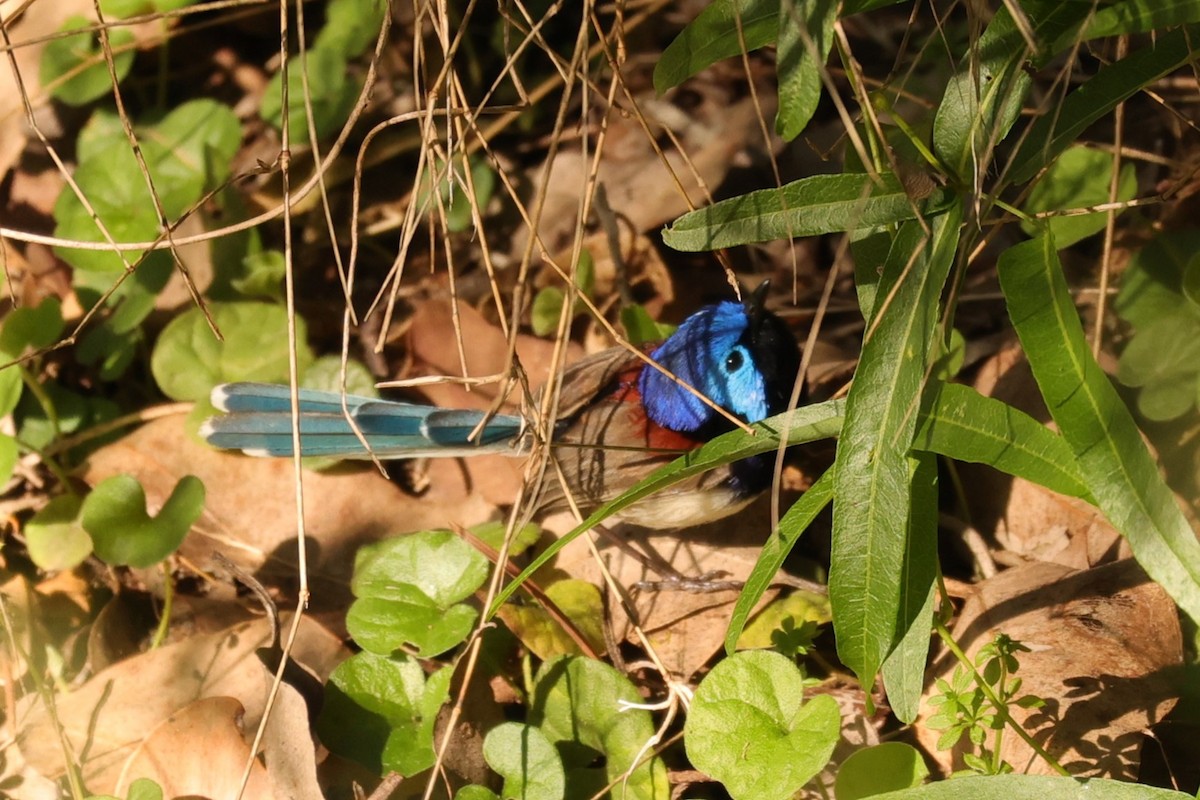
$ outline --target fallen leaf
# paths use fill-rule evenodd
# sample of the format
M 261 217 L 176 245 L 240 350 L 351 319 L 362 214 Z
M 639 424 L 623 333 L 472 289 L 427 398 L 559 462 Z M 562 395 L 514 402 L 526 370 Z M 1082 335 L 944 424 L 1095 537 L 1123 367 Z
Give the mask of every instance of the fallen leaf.
M 1007 570 L 974 586 L 953 629 L 953 636 L 970 658 L 998 633 L 1004 633 L 1032 649 L 1018 655 L 1022 694 L 1033 694 L 1047 701 L 1044 708 L 1028 710 L 1010 704 L 1009 711 L 1070 773 L 1081 776 L 1135 779 L 1144 731 L 1160 720 L 1176 704 L 1180 687 L 1173 673 L 1182 660 L 1182 642 L 1177 609 L 1165 591 L 1147 578 L 1133 559 L 1085 570 L 1076 570 L 1053 563 L 1035 563 Z M 1020 773 L 1053 774 L 1052 769 L 1009 729 L 1005 730 L 1001 754 Z M 962 768 L 961 752 L 935 750 L 940 732 L 927 727 L 929 688 L 915 729 L 919 740 L 946 771 Z M 942 654 L 931 669 L 932 678 L 949 678 L 958 662 L 950 654 Z
M 169 743 L 184 723 L 192 724 L 188 716 L 177 726 L 170 719 L 201 699 L 218 698 L 238 705 L 242 716 L 240 737 L 252 736 L 262 717 L 272 676 L 255 652 L 270 643 L 269 623 L 261 618 L 214 634 L 197 636 L 131 657 L 98 672 L 82 685 L 56 698 L 58 725 L 36 695 L 27 696 L 16 741 L 26 761 L 43 776 L 56 780 L 64 774 L 64 755 L 57 730 L 59 726 L 81 768 L 86 785 L 95 793 L 117 793 L 117 787 L 138 776 L 129 771 L 160 728 Z M 347 652 L 337 639 L 311 619 L 303 618 L 292 651 L 293 658 L 324 680 Z M 207 769 L 208 750 L 193 743 L 189 754 L 177 756 L 170 769 L 184 775 L 190 768 Z M 228 719 L 229 706 L 219 706 L 225 712 L 221 719 Z
M 235 800 L 240 796 L 284 800 L 288 795 L 274 793 L 263 764 L 256 759 L 251 763 L 244 795 L 238 795 L 251 751 L 242 731 L 243 710 L 241 703 L 230 697 L 216 696 L 196 700 L 170 716 L 151 731 L 135 749 L 124 766 L 113 793 L 123 797 L 133 779 L 144 778 L 152 779 L 162 788 L 164 797 L 203 797 L 212 800 Z

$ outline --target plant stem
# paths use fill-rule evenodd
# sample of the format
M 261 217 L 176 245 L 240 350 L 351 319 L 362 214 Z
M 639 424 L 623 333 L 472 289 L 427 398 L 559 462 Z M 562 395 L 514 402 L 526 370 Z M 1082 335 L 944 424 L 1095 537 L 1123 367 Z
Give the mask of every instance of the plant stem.
M 940 638 L 961 664 L 971 672 L 976 684 L 996 709 L 1003 719 L 1028 746 L 1060 775 L 1069 776 L 1065 768 L 1036 741 L 1011 715 L 1006 704 L 1002 702 L 972 663 L 941 621 L 935 618 L 935 628 Z
M 158 626 L 150 644 L 150 650 L 158 648 L 164 641 L 169 628 L 169 622 L 172 610 L 174 591 L 172 574 L 167 559 L 161 562 L 164 577 L 164 590 L 163 605 Z

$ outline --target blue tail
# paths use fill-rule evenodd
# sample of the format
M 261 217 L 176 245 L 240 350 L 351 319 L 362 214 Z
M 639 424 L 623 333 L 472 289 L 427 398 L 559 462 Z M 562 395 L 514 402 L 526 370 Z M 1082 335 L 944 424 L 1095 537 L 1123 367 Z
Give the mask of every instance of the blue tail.
M 509 415 L 492 416 L 474 439 L 471 434 L 487 416 L 483 411 L 456 410 L 355 396 L 345 396 L 345 411 L 341 394 L 300 388 L 299 396 L 301 455 L 346 458 L 404 458 L 422 456 L 457 456 L 494 452 L 516 455 L 524 453 L 528 444 L 522 417 Z M 254 383 L 233 383 L 216 386 L 212 393 L 213 406 L 228 413 L 206 420 L 199 432 L 208 443 L 220 449 L 240 450 L 252 456 L 292 456 L 293 448 L 290 391 L 288 386 Z M 366 448 L 354 428 L 370 446 Z

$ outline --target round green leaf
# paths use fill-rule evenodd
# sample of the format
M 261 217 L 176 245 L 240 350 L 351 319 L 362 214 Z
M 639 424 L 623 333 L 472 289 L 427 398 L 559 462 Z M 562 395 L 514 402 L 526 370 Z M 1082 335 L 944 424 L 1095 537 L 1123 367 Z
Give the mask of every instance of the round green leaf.
M 300 383 L 302 387 L 336 392 L 340 392 L 342 387 L 341 374 L 342 363 L 339 356 L 330 355 L 317 358 L 304 372 Z M 346 364 L 346 376 L 345 389 L 348 394 L 369 397 L 380 397 L 373 377 L 364 364 L 351 358 Z
M 412 645 L 420 657 L 432 657 L 447 651 L 466 639 L 476 622 L 478 611 L 466 605 L 456 604 L 444 609 L 438 606 L 415 587 L 407 584 L 400 584 L 390 590 L 392 596 L 387 598 L 372 597 L 360 598 L 351 605 L 346 618 L 347 629 L 356 642 L 366 650 L 387 656 L 404 645 Z
M 473 784 L 460 788 L 454 797 L 454 800 L 500 800 L 499 796 L 486 787 Z
M 923 782 L 929 773 L 921 754 L 910 745 L 900 742 L 887 742 L 853 752 L 842 764 L 836 777 L 835 796 L 840 800 L 853 800 L 916 786 Z
M 509 629 L 539 658 L 545 660 L 561 655 L 580 655 L 580 648 L 566 632 L 560 622 L 541 606 L 507 604 L 498 611 L 499 615 Z M 563 579 L 550 584 L 545 590 L 548 597 L 560 611 L 568 617 L 596 652 L 604 651 L 604 641 L 602 628 L 603 604 L 599 589 L 593 584 L 577 579 Z
M 1028 213 L 1086 208 L 1108 202 L 1113 161 L 1111 154 L 1077 145 L 1064 151 L 1030 193 L 1023 209 Z M 1052 217 L 1047 220 L 1057 247 L 1062 249 L 1104 229 L 1107 217 L 1105 211 L 1086 214 Z M 1137 181 L 1133 165 L 1127 163 L 1121 171 L 1116 200 L 1129 200 L 1137 193 Z M 1039 224 L 1032 222 L 1024 222 L 1021 228 L 1031 236 L 1039 235 Z
M 92 551 L 92 541 L 80 523 L 79 514 L 83 502 L 77 495 L 63 495 L 53 499 L 30 519 L 25 528 L 26 545 L 31 559 L 42 569 L 51 571 L 71 569 L 81 563 Z
M 84 501 L 82 511 L 82 526 L 91 535 L 96 554 L 110 564 L 147 568 L 161 561 L 177 549 L 203 509 L 205 489 L 199 478 L 187 475 L 179 481 L 156 517 L 147 515 L 145 493 L 137 479 L 129 475 L 118 475 L 99 483 Z
M 283 306 L 249 301 L 209 305 L 209 311 L 226 340 L 218 341 L 198 308 L 190 309 L 174 319 L 163 330 L 155 346 L 151 360 L 151 370 L 162 391 L 175 400 L 199 400 L 207 397 L 213 386 L 221 383 L 246 380 L 269 382 L 285 382 L 288 376 L 287 314 Z M 297 333 L 300 343 L 299 359 L 302 371 L 312 360 L 311 352 L 305 343 L 306 329 L 301 319 L 296 319 Z
M 503 797 L 526 800 L 563 800 L 566 784 L 562 761 L 557 750 L 541 730 L 532 726 L 508 721 L 492 729 L 485 738 L 483 754 L 490 767 L 504 778 Z
M 309 48 L 305 62 L 298 58 L 293 59 L 289 68 L 289 131 L 293 143 L 308 144 L 309 134 L 304 100 L 305 88 L 302 72 L 307 66 L 307 85 L 318 138 L 323 138 L 338 130 L 353 107 L 361 86 L 357 79 L 348 78 L 346 55 L 335 46 L 316 46 Z M 266 88 L 260 107 L 261 117 L 274 128 L 282 129 L 282 72 L 273 75 Z
M 84 105 L 112 91 L 109 72 L 101 48 L 98 33 L 89 32 L 52 40 L 46 43 L 40 63 L 40 78 L 43 85 L 53 84 L 51 96 L 71 106 Z M 119 81 L 129 73 L 135 54 L 132 49 L 122 49 L 134 42 L 134 34 L 126 28 L 109 28 L 108 36 L 113 52 L 114 68 Z M 65 21 L 59 31 L 75 30 L 89 27 L 94 23 L 82 16 L 74 15 Z
M 61 303 L 56 297 L 48 297 L 35 307 L 23 307 L 14 309 L 5 317 L 3 327 L 0 331 L 0 355 L 6 360 L 15 359 L 25 354 L 28 348 L 34 350 L 52 345 L 60 336 L 65 326 L 61 313 Z
M 361 548 L 357 554 L 351 588 L 357 598 L 391 598 L 410 603 L 413 596 L 407 586 L 415 587 L 438 608 L 445 609 L 470 596 L 482 585 L 488 574 L 488 561 L 477 551 L 450 531 L 422 531 L 385 540 Z
M 529 718 L 562 752 L 566 771 L 567 797 L 589 797 L 609 783 L 620 782 L 619 795 L 630 800 L 655 800 L 669 796 L 666 772 L 660 759 L 654 758 L 627 774 L 654 733 L 654 725 L 647 710 L 633 708 L 621 711 L 622 705 L 644 703 L 639 693 L 624 675 L 604 662 L 582 657 L 567 656 L 554 659 L 543 664 L 536 677 Z M 596 754 L 603 755 L 603 766 L 596 766 Z
M 739 652 L 719 663 L 699 685 L 685 727 L 685 746 L 692 764 L 722 782 L 735 800 L 783 800 L 790 797 L 825 766 L 840 736 L 840 714 L 835 700 L 824 694 L 803 703 L 803 675 L 791 660 L 771 651 Z
M 332 673 L 326 686 L 326 695 L 316 727 L 322 741 L 331 751 L 354 760 L 381 774 L 392 768 L 407 777 L 429 768 L 434 763 L 433 728 L 439 709 L 448 697 L 450 670 L 443 669 L 427 678 L 418 661 L 402 654 L 386 657 L 363 651 L 344 661 Z

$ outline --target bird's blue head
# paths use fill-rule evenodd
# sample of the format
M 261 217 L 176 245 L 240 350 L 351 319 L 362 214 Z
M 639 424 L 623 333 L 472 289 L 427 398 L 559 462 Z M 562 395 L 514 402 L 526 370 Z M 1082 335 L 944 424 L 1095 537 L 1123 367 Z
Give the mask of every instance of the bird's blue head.
M 665 369 L 747 423 L 753 423 L 784 410 L 800 364 L 796 340 L 783 322 L 762 307 L 765 284 L 744 304 L 726 301 L 705 307 L 687 318 L 672 336 L 650 354 Z M 639 376 L 639 388 L 648 418 L 660 426 L 683 433 L 698 432 L 720 419 L 720 414 L 660 370 L 647 366 Z

